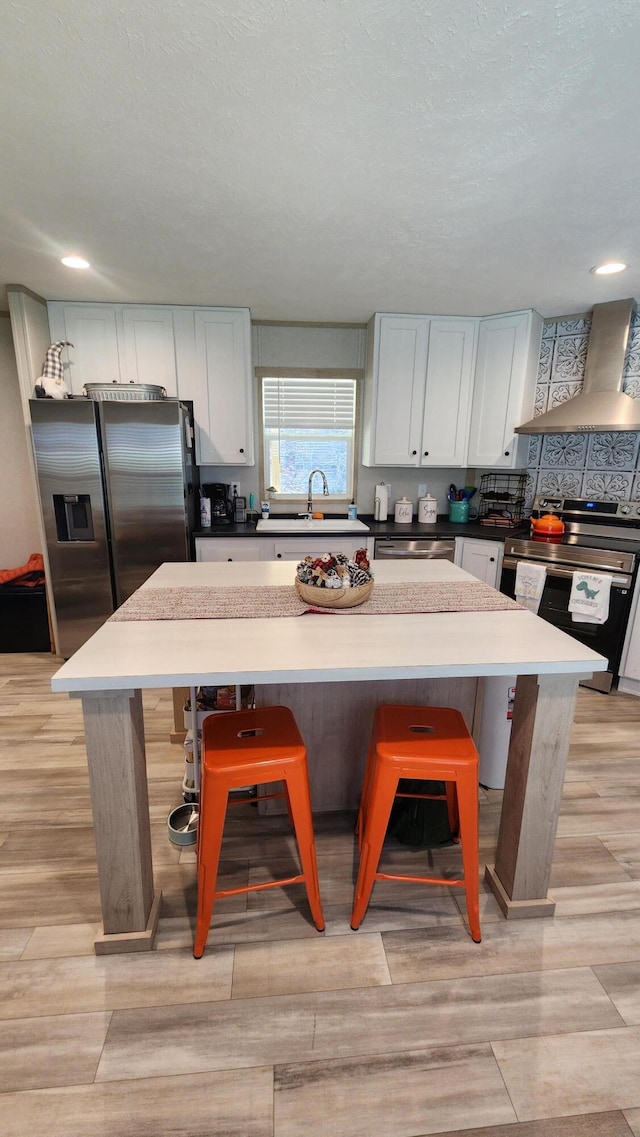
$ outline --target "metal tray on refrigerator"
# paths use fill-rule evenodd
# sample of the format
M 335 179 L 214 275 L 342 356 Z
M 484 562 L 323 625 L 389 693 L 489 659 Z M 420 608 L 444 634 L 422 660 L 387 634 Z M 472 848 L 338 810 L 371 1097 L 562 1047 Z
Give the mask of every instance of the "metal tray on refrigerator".
M 98 401 L 114 400 L 119 401 L 131 401 L 135 400 L 152 401 L 158 401 L 166 398 L 166 389 L 158 385 L 131 382 L 127 383 L 120 383 L 114 381 L 110 383 L 100 382 L 85 383 L 83 389 L 88 398 Z

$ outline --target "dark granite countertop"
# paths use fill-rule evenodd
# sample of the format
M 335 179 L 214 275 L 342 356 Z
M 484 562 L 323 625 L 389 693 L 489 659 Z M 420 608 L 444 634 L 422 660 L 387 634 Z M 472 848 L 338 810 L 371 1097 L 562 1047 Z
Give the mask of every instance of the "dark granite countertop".
M 504 542 L 506 536 L 528 535 L 529 531 L 528 521 L 517 528 L 512 528 L 484 525 L 477 521 L 470 521 L 464 524 L 452 524 L 446 515 L 439 516 L 435 524 L 419 524 L 415 518 L 411 523 L 397 524 L 391 519 L 384 522 L 374 521 L 372 517 L 367 515 L 359 515 L 359 519 L 369 526 L 369 532 L 362 531 L 363 541 L 369 537 L 414 538 L 453 538 L 461 536 Z M 285 534 L 257 532 L 255 520 L 240 524 L 230 522 L 226 524 L 216 524 L 208 528 L 195 529 L 194 536 L 200 538 L 225 538 L 282 536 Z M 344 515 L 338 515 L 335 520 L 344 520 Z M 286 536 L 298 536 L 288 532 Z

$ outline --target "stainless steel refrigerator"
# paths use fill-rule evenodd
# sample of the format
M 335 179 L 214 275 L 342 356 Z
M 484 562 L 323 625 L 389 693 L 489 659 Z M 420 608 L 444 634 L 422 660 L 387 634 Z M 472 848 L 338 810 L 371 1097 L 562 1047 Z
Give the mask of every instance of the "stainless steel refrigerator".
M 50 580 L 58 631 L 57 651 L 66 658 L 73 654 L 124 601 L 165 561 L 187 561 L 193 558 L 192 534 L 196 522 L 198 503 L 198 472 L 193 461 L 193 430 L 189 408 L 177 400 L 139 401 L 97 401 L 82 398 L 69 400 L 31 399 L 33 440 L 50 569 Z

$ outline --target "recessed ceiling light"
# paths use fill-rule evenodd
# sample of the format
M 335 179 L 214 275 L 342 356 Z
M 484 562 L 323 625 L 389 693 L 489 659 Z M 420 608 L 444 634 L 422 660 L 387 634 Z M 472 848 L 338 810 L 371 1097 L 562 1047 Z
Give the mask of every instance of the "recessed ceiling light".
M 67 267 L 78 269 L 85 269 L 90 267 L 90 263 L 83 258 L 75 255 L 70 255 L 61 258 L 61 263 Z
M 628 266 L 626 264 L 619 262 L 609 262 L 591 268 L 590 273 L 597 275 L 606 275 L 618 273 L 625 270 Z

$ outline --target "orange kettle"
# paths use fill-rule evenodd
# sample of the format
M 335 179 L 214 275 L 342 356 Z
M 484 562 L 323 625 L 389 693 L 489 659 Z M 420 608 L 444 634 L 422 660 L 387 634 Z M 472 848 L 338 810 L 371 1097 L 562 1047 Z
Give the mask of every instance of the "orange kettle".
M 556 514 L 548 513 L 539 518 L 530 518 L 532 533 L 539 536 L 550 537 L 561 536 L 564 532 L 564 523 Z

